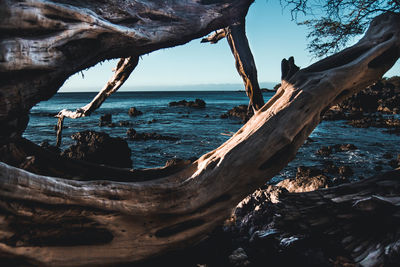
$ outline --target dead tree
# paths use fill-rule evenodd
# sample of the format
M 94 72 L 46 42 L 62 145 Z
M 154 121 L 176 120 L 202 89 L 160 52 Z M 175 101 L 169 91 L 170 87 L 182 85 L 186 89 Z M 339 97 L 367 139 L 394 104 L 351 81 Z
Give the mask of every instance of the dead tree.
M 245 19 L 228 27 L 216 31 L 208 37 L 203 38 L 201 42 L 217 43 L 221 39 L 226 37 L 227 40 L 235 60 L 235 66 L 244 83 L 245 87 L 246 93 L 250 100 L 249 107 L 256 111 L 264 105 L 264 100 L 259 85 L 257 75 L 257 70 L 253 56 L 246 36 L 245 27 Z
M 95 181 L 70 180 L 61 175 L 54 177 L 35 174 L 0 162 L 0 211 L 1 225 L 0 255 L 4 258 L 16 259 L 18 263 L 45 265 L 103 265 L 137 261 L 191 245 L 206 237 L 208 233 L 230 215 L 232 209 L 243 198 L 275 175 L 295 156 L 297 150 L 320 121 L 323 113 L 332 105 L 379 79 L 398 60 L 400 45 L 400 16 L 396 14 L 385 14 L 376 18 L 363 38 L 352 47 L 298 71 L 292 59 L 284 63 L 282 85 L 272 99 L 267 103 L 231 138 L 218 148 L 204 155 L 194 162 L 174 172 L 161 170 L 142 170 L 139 175 L 148 178 L 133 182 L 118 178 L 123 176 L 132 177 L 132 171 L 114 168 L 119 177 Z M 8 1 L 1 4 L 3 14 L 0 29 L 7 37 L 0 42 L 2 52 L 0 66 L 2 81 L 0 107 L 2 141 L 11 144 L 11 138 L 20 135 L 26 126 L 27 112 L 34 104 L 53 95 L 66 78 L 73 73 L 106 58 L 134 56 L 164 47 L 180 44 L 213 30 L 234 24 L 234 20 L 243 18 L 249 5 L 248 1 L 220 2 L 216 1 L 148 2 L 100 2 L 73 2 L 74 6 L 60 3 L 33 1 L 26 2 Z M 82 168 L 81 163 L 68 161 L 70 168 Z M 28 38 L 33 32 L 38 38 Z

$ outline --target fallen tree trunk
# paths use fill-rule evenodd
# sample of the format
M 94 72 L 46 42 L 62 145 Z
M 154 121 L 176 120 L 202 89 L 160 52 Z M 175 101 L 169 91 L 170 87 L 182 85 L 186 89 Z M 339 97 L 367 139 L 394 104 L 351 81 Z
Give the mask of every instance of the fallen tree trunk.
M 379 79 L 396 61 L 400 54 L 400 14 L 385 14 L 375 18 L 364 37 L 354 46 L 299 71 L 292 60 L 284 63 L 282 85 L 273 98 L 267 103 L 231 138 L 217 149 L 206 154 L 180 171 L 155 180 L 139 182 L 77 181 L 39 175 L 0 163 L 0 186 L 1 228 L 0 253 L 2 257 L 17 259 L 24 262 L 45 265 L 103 265 L 137 261 L 196 243 L 206 237 L 211 230 L 229 216 L 232 208 L 247 195 L 278 173 L 295 155 L 297 150 L 320 121 L 323 113 L 332 105 Z M 35 86 L 31 94 L 37 94 Z M 42 98 L 36 97 L 37 102 Z

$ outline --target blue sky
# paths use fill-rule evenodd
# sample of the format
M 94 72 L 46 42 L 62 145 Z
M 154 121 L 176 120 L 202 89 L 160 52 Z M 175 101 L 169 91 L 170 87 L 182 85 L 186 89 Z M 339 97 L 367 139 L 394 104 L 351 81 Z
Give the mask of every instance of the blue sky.
M 242 82 L 234 67 L 234 58 L 225 39 L 216 44 L 200 43 L 200 38 L 181 46 L 156 51 L 147 55 L 143 55 L 137 67 L 123 86 L 119 91 L 160 90 L 183 90 L 193 88 L 199 90 L 200 87 L 192 85 L 200 85 L 213 84 L 208 88 L 217 89 L 216 84 L 233 84 L 224 86 L 233 90 L 244 88 L 237 88 Z M 318 60 L 306 51 L 307 41 L 306 36 L 307 32 L 305 26 L 299 26 L 291 19 L 290 10 L 286 9 L 282 11 L 279 1 L 256 0 L 250 9 L 246 19 L 246 28 L 247 34 L 257 67 L 259 80 L 262 86 L 269 86 L 280 81 L 280 63 L 283 58 L 294 56 L 296 64 L 301 67 L 305 67 Z M 112 75 L 111 69 L 115 67 L 117 60 L 111 60 L 97 65 L 83 72 L 84 78 L 81 73 L 77 73 L 66 81 L 60 92 L 77 91 L 99 91 Z M 387 76 L 400 75 L 399 61 L 387 74 Z

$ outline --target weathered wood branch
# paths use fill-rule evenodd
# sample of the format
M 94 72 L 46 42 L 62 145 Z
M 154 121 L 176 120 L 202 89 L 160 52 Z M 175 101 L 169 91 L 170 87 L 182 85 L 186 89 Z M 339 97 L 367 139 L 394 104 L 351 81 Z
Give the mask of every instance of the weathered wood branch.
M 264 104 L 264 100 L 259 85 L 257 75 L 257 70 L 254 59 L 247 38 L 245 30 L 245 22 L 244 20 L 217 31 L 205 38 L 203 38 L 201 42 L 217 43 L 221 39 L 226 37 L 235 60 L 235 66 L 244 83 L 245 87 L 246 93 L 250 100 L 249 105 L 254 111 L 259 110 Z
M 183 44 L 193 39 L 201 37 L 213 31 L 227 26 L 245 17 L 252 0 L 212 1 L 195 0 L 183 1 L 134 0 L 130 1 L 65 1 L 61 0 L 47 1 L 38 0 L 28 1 L 0 1 L 0 90 L 2 94 L 0 98 L 0 141 L 5 141 L 11 137 L 20 136 L 26 127 L 30 108 L 40 101 L 46 100 L 54 95 L 68 77 L 75 73 L 106 59 L 136 57 L 159 49 Z
M 206 37 L 202 38 L 201 43 L 211 42 L 209 43 L 214 44 L 215 44 L 220 40 L 226 37 L 227 33 L 228 33 L 227 29 L 219 29 Z
M 234 24 L 227 27 L 227 40 L 234 56 L 236 64 L 236 68 L 238 72 L 242 78 L 245 85 L 246 94 L 247 94 L 250 100 L 249 106 L 255 111 L 259 110 L 264 104 L 263 97 L 259 85 L 257 75 L 257 70 L 253 56 L 246 36 L 245 29 L 245 20 Z
M 90 116 L 92 112 L 99 108 L 109 96 L 116 92 L 124 83 L 129 77 L 132 72 L 136 67 L 140 58 L 136 56 L 135 57 L 121 58 L 117 65 L 116 69 L 114 74 L 100 91 L 93 99 L 92 101 L 83 107 L 79 108 L 75 111 L 71 111 L 64 109 L 60 111 L 57 115 L 57 117 L 66 117 L 74 119 L 87 116 Z
M 62 133 L 64 121 L 64 115 L 59 115 L 56 127 L 56 147 L 60 147 L 62 140 Z
M 75 181 L 35 174 L 0 163 L 0 209 L 2 237 L 0 241 L 0 253 L 5 257 L 18 258 L 26 262 L 44 265 L 102 265 L 136 261 L 190 245 L 202 239 L 217 225 L 230 215 L 231 209 L 248 194 L 278 173 L 295 155 L 297 150 L 320 121 L 325 110 L 345 97 L 378 80 L 400 57 L 400 14 L 385 14 L 374 19 L 364 37 L 355 45 L 339 53 L 286 77 L 275 96 L 267 103 L 231 138 L 218 148 L 204 155 L 181 171 L 151 181 L 135 182 L 89 181 Z M 32 93 L 38 93 L 34 87 Z M 142 175 L 151 170 L 144 170 Z

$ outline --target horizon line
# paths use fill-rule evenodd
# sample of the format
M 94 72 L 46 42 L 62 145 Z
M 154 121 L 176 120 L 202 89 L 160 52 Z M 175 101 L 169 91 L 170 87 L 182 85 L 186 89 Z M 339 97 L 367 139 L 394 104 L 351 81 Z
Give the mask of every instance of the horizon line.
M 243 83 L 208 83 L 206 84 L 191 84 L 169 85 L 132 85 L 121 88 L 118 92 L 136 92 L 143 91 L 145 92 L 149 90 L 142 90 L 146 89 L 161 88 L 153 91 L 196 91 L 192 89 L 182 90 L 183 87 L 191 88 L 208 87 L 197 91 L 236 91 L 245 90 Z M 58 92 L 97 92 L 101 90 L 101 88 L 94 86 L 89 86 L 77 87 L 69 87 L 65 88 L 61 87 Z M 261 89 L 272 89 L 279 82 L 259 82 Z M 226 87 L 230 87 L 232 86 L 238 87 L 237 89 L 227 88 Z M 219 89 L 211 87 L 219 87 L 225 87 Z M 168 89 L 177 88 L 172 90 L 164 90 L 168 88 Z M 137 90 L 134 89 L 137 88 Z

